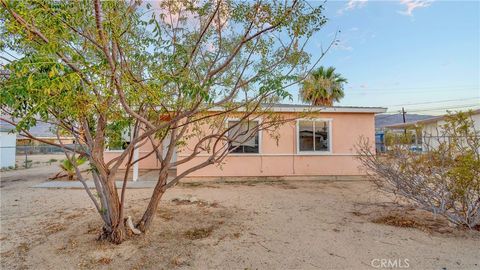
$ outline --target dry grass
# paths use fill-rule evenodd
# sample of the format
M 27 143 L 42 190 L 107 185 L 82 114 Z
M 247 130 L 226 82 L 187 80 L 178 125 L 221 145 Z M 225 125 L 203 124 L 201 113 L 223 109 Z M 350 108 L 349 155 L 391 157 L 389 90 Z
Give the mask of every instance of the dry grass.
M 185 237 L 191 240 L 196 240 L 208 237 L 210 236 L 214 229 L 213 225 L 209 227 L 203 228 L 196 228 L 186 231 L 184 234 Z
M 350 213 L 355 216 L 367 219 L 371 222 L 378 224 L 393 226 L 401 228 L 412 228 L 420 230 L 427 233 L 452 234 L 460 233 L 461 230 L 456 230 L 450 226 L 449 222 L 443 217 L 439 215 L 435 215 L 431 213 L 414 207 L 405 202 L 394 202 L 392 203 L 376 203 L 356 204 L 358 209 L 350 212 Z
M 186 258 L 179 256 L 174 256 L 170 261 L 170 265 L 174 267 L 180 267 L 185 265 L 189 265 L 188 260 Z
M 424 229 L 428 228 L 427 224 L 423 223 L 419 223 L 419 222 L 412 219 L 404 216 L 392 215 L 388 215 L 379 218 L 373 219 L 372 222 L 376 223 L 389 225 L 398 227 L 413 228 L 417 228 Z
M 52 224 L 47 226 L 45 229 L 46 234 L 49 235 L 60 232 L 61 231 L 66 230 L 67 227 L 63 224 L 59 223 L 54 223 Z
M 258 186 L 273 186 L 288 189 L 296 189 L 299 187 L 294 186 L 292 182 L 279 179 L 277 180 L 268 180 L 259 179 L 255 180 L 241 180 L 229 181 L 227 180 L 214 182 L 217 184 L 232 185 L 253 186 L 251 187 Z
M 21 243 L 17 248 L 17 250 L 21 253 L 27 253 L 30 249 L 30 248 L 29 244 L 25 243 Z
M 454 236 L 464 236 L 465 234 L 470 232 L 474 234 L 475 228 L 469 231 L 468 227 L 455 226 L 450 224 L 444 216 L 434 215 L 428 212 L 420 210 L 411 210 L 406 212 L 395 212 L 387 214 L 384 211 L 384 215 L 371 219 L 373 223 L 388 225 L 403 228 L 412 228 L 420 230 L 430 234 L 438 234 Z
M 157 216 L 163 219 L 168 221 L 173 219 L 176 213 L 176 212 L 171 210 L 171 209 L 161 207 L 161 208 L 157 210 Z
M 112 259 L 111 258 L 103 257 L 97 260 L 97 262 L 98 264 L 107 265 L 111 263 L 112 261 Z
M 201 182 L 181 182 L 177 184 L 179 185 L 178 186 L 189 188 L 200 187 L 204 187 L 205 185 L 205 183 Z

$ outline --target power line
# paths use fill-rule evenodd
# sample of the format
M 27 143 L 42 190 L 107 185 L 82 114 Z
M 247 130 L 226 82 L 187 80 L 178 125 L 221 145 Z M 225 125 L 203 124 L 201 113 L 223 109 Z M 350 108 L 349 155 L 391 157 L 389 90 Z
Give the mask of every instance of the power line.
M 391 107 L 402 106 L 419 105 L 428 104 L 432 104 L 446 102 L 462 101 L 474 99 L 479 99 L 480 101 L 480 97 L 468 97 L 470 98 L 454 99 L 446 100 L 432 101 L 428 102 L 412 103 L 405 104 L 389 105 L 382 105 L 385 106 Z
M 447 106 L 446 107 L 442 106 L 439 107 L 439 106 L 423 108 L 414 108 L 408 109 L 408 107 L 405 108 L 410 112 L 417 111 L 437 110 L 450 109 L 451 109 L 467 107 L 471 107 L 480 106 L 480 103 L 474 103 L 472 104 L 462 104 Z M 397 113 L 401 113 L 401 109 L 389 108 L 388 109 L 392 111 L 396 111 Z
M 459 92 L 468 90 L 469 91 L 476 90 L 480 92 L 480 88 L 448 88 L 450 89 L 445 89 L 423 90 L 419 89 L 405 90 L 400 89 L 398 90 L 385 90 L 381 91 L 381 90 L 376 91 L 362 90 L 364 89 L 358 90 L 352 90 L 348 91 L 348 95 L 350 95 L 357 94 L 355 95 L 364 94 L 376 94 L 374 95 L 381 94 L 405 94 L 416 93 L 414 94 L 421 93 L 427 93 L 444 92 L 451 91 L 449 92 L 455 91 Z
M 478 89 L 480 86 L 478 85 L 457 85 L 455 86 L 436 86 L 416 87 L 394 87 L 370 88 L 364 88 L 363 90 L 405 90 L 412 89 L 410 90 L 425 89 L 436 89 L 449 88 L 447 89 L 454 88 L 473 88 Z M 349 88 L 347 89 L 352 89 L 353 91 L 353 88 Z M 359 88 L 361 87 L 356 87 Z
M 480 109 L 480 108 L 471 107 L 467 108 L 463 107 L 465 108 L 456 108 L 440 109 L 428 110 L 424 110 L 410 111 L 408 112 L 417 113 L 432 113 L 445 112 L 454 110 L 453 111 L 453 112 L 461 110 L 462 111 L 472 110 L 476 109 Z
M 423 108 L 416 108 L 409 109 L 407 108 L 409 112 L 416 111 L 421 111 L 434 110 L 451 109 L 467 107 L 477 106 L 480 105 L 476 103 L 474 104 L 463 104 L 448 106 L 439 106 Z M 401 112 L 401 110 L 399 109 L 391 109 L 394 111 Z
M 466 104 L 454 106 L 444 107 L 434 107 L 430 108 L 420 109 L 406 110 L 409 112 L 418 112 L 435 111 L 453 109 L 466 109 L 470 107 L 473 107 L 480 106 L 480 104 L 476 103 L 477 104 Z

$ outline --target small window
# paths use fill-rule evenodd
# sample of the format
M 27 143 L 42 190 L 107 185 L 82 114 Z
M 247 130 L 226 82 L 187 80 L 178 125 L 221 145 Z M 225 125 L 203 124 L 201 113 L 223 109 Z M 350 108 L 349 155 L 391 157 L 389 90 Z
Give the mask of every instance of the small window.
M 130 143 L 130 129 L 126 129 L 121 132 L 122 133 L 117 133 L 113 134 L 107 139 L 107 143 L 106 145 L 108 150 L 111 151 L 125 150 L 128 146 Z
M 131 143 L 128 141 L 119 141 L 121 142 L 112 143 L 109 145 L 108 150 L 125 150 L 128 146 Z
M 330 152 L 330 135 L 331 137 L 329 126 L 330 125 L 329 121 L 318 120 L 308 121 L 302 121 L 304 120 L 298 122 L 298 134 L 299 152 Z
M 257 128 L 258 128 L 258 121 L 248 121 L 243 123 L 239 123 L 239 121 L 234 121 L 230 120 L 228 123 L 229 130 L 228 135 L 232 141 L 230 142 L 229 149 L 230 153 L 259 153 L 259 136 Z

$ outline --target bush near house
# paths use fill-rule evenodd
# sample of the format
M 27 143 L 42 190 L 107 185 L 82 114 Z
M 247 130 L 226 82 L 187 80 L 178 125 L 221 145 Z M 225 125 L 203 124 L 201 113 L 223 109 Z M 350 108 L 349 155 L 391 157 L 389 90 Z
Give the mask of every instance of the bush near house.
M 480 230 L 480 133 L 476 130 L 470 113 L 458 113 L 447 116 L 445 124 L 438 127 L 438 136 L 431 136 L 435 142 L 424 144 L 425 152 L 421 153 L 412 151 L 404 144 L 406 140 L 393 140 L 389 151 L 384 155 L 376 156 L 368 141 L 362 139 L 357 147 L 359 158 L 369 177 L 380 189 L 389 193 L 409 199 L 420 207 L 433 213 L 443 215 L 453 224 L 470 228 Z

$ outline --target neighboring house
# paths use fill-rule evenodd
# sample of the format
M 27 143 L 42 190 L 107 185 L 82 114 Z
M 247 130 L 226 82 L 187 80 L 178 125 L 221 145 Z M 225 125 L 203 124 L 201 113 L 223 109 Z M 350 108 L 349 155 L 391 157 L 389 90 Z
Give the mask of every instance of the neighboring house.
M 403 115 L 400 113 L 397 113 L 393 114 L 379 114 L 375 116 L 375 127 L 377 131 L 381 131 L 384 127 L 403 123 Z M 408 122 L 415 122 L 421 120 L 429 119 L 435 117 L 432 115 L 428 115 L 414 114 L 406 113 L 405 116 L 405 121 Z
M 404 119 L 402 114 L 379 114 L 375 116 L 375 128 L 376 150 L 378 154 L 384 152 L 388 149 L 385 144 L 385 127 L 394 125 L 399 124 L 403 124 Z M 405 121 L 411 123 L 409 122 L 414 122 L 420 120 L 429 119 L 435 116 L 429 115 L 410 114 L 406 113 L 405 116 Z M 416 143 L 420 141 L 415 141 Z
M 59 152 L 63 151 L 59 147 L 51 146 L 43 142 L 36 141 L 25 136 L 17 133 L 16 136 L 16 151 L 19 153 L 23 153 L 27 151 L 31 153 L 40 153 Z M 53 125 L 41 122 L 37 122 L 37 125 L 30 128 L 29 133 L 35 137 L 45 141 L 53 143 L 57 143 L 61 142 L 66 145 L 70 145 L 74 143 L 74 137 L 61 136 L 59 140 L 53 130 Z M 0 127 L 2 130 L 6 130 L 10 131 L 14 129 L 14 126 L 4 121 L 0 121 Z
M 446 114 L 441 116 L 433 117 L 427 119 L 404 123 L 386 126 L 385 128 L 392 131 L 397 133 L 412 130 L 421 129 L 414 134 L 422 134 L 418 136 L 415 136 L 415 140 L 416 144 L 422 148 L 423 150 L 427 149 L 427 145 L 430 147 L 434 148 L 439 144 L 439 139 L 443 139 L 439 133 L 441 133 L 441 126 L 445 124 L 445 118 Z M 480 133 L 480 109 L 476 109 L 473 113 L 471 117 L 473 121 L 475 130 Z
M 37 122 L 36 126 L 30 128 L 29 132 L 37 138 L 53 143 L 58 143 L 61 141 L 64 144 L 74 144 L 74 138 L 70 136 L 60 136 L 60 141 L 53 130 L 54 126 L 50 124 L 41 122 Z M 46 144 L 29 138 L 25 136 L 19 135 L 17 139 L 17 145 L 44 145 Z
M 301 105 L 277 105 L 271 109 L 276 113 L 281 114 L 287 118 L 302 118 L 282 125 L 277 132 L 280 136 L 276 139 L 265 131 L 260 131 L 252 136 L 248 136 L 249 139 L 240 144 L 232 144 L 234 151 L 228 155 L 222 164 L 208 166 L 192 173 L 188 176 L 196 177 L 293 176 L 334 176 L 357 175 L 363 174 L 359 167 L 356 152 L 354 148 L 360 137 L 367 138 L 373 144 L 375 140 L 375 114 L 385 112 L 386 108 L 372 107 L 345 107 L 341 106 L 329 107 L 316 107 Z M 179 165 L 176 169 L 178 175 L 204 160 L 207 155 L 201 154 L 187 162 Z M 153 155 L 138 162 L 138 169 L 158 169 L 159 165 Z M 196 140 L 190 139 L 185 146 L 176 153 L 179 158 L 185 157 L 189 155 Z M 151 145 L 145 144 L 139 148 L 137 156 L 141 157 L 152 150 Z M 108 161 L 119 155 L 119 151 L 106 150 L 105 157 Z M 230 124 L 236 121 L 233 117 L 225 124 Z M 256 124 L 254 120 L 252 125 Z
M 7 168 L 15 166 L 16 156 L 16 134 L 11 132 L 12 130 L 11 128 L 0 126 L 0 168 Z

